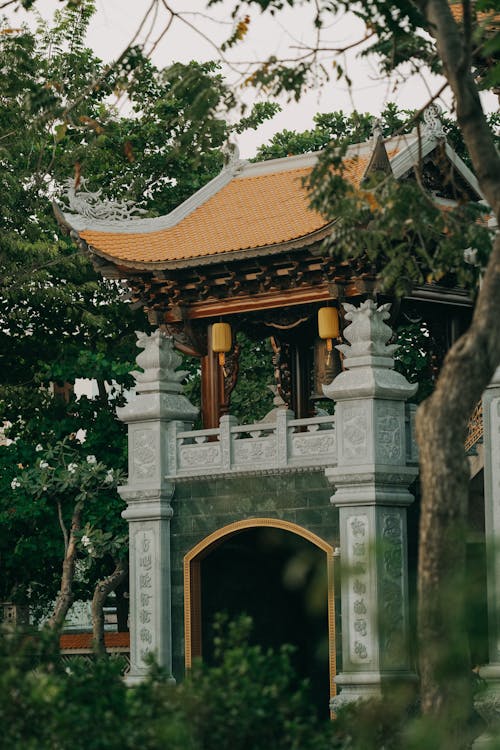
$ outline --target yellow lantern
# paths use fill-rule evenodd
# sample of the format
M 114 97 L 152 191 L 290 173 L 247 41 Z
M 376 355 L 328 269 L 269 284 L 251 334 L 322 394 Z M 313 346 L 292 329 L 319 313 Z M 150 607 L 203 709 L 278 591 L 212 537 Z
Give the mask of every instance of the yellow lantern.
M 222 367 L 225 362 L 225 354 L 231 350 L 232 346 L 232 337 L 231 326 L 227 323 L 214 323 L 212 327 L 212 350 L 219 354 L 219 363 Z
M 338 310 L 334 307 L 323 307 L 318 310 L 318 325 L 319 335 L 321 339 L 326 340 L 326 346 L 328 353 L 327 363 L 329 363 L 332 348 L 332 339 L 337 339 L 339 336 L 339 323 Z

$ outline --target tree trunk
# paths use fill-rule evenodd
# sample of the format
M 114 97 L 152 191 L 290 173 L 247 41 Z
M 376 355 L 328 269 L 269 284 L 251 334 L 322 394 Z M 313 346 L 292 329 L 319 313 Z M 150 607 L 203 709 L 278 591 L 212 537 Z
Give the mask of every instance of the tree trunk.
M 470 709 L 470 664 L 464 618 L 465 608 L 465 559 L 469 472 L 464 446 L 468 420 L 500 361 L 500 239 L 498 235 L 485 273 L 470 328 L 448 352 L 434 394 L 422 404 L 417 413 L 417 437 L 420 454 L 422 497 L 418 583 L 419 607 L 418 623 L 420 647 L 419 654 L 423 713 L 435 718 L 443 729 L 440 748 L 456 749 L 468 746 L 465 728 Z M 475 83 L 471 73 L 467 45 L 452 17 L 446 0 L 422 0 L 419 4 L 429 23 L 429 31 L 434 35 L 447 79 L 455 97 L 457 119 L 467 145 L 480 186 L 498 220 L 500 209 L 500 159 L 484 116 Z
M 63 563 L 61 581 L 61 586 L 57 596 L 52 614 L 47 622 L 47 626 L 54 630 L 61 630 L 68 612 L 74 600 L 73 585 L 77 547 L 77 541 L 75 535 L 81 528 L 81 520 L 83 509 L 82 503 L 78 503 L 75 507 L 72 518 L 70 532 L 65 549 L 65 553 Z
M 128 623 L 129 612 L 128 577 L 127 575 L 124 580 L 115 588 L 115 592 L 117 605 L 117 628 L 119 632 L 128 632 L 129 628 Z
M 460 730 L 468 715 L 470 673 L 471 667 L 467 651 L 467 638 L 464 619 L 465 557 L 469 470 L 464 448 L 468 420 L 500 361 L 500 235 L 497 235 L 494 248 L 477 302 L 473 320 L 468 332 L 457 341 L 446 357 L 434 394 L 422 404 L 417 413 L 417 436 L 420 453 L 422 496 L 419 566 L 419 622 L 421 687 L 423 712 L 441 719 Z M 458 737 L 454 748 L 462 747 Z
M 104 656 L 106 652 L 104 637 L 104 618 L 103 607 L 109 594 L 124 580 L 127 574 L 127 566 L 125 561 L 120 560 L 116 562 L 115 570 L 107 577 L 97 582 L 94 592 L 91 608 L 93 633 L 92 646 L 93 651 L 96 656 Z
M 106 387 L 106 381 L 105 381 L 101 379 L 97 379 L 98 392 L 100 400 L 107 401 L 108 399 L 108 395 Z

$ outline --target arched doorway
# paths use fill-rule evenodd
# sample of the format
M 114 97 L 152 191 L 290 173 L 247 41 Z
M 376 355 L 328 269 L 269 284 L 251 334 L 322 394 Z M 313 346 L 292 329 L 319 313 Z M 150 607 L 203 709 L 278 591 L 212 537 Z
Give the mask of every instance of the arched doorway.
M 254 623 L 253 640 L 263 646 L 276 648 L 287 642 L 296 647 L 294 662 L 299 676 L 309 678 L 314 699 L 321 713 L 327 710 L 328 698 L 335 694 L 335 623 L 333 577 L 333 548 L 318 536 L 293 523 L 273 519 L 257 518 L 237 522 L 222 528 L 205 538 L 186 555 L 184 561 L 185 591 L 185 640 L 186 668 L 190 667 L 193 658 L 201 656 L 209 662 L 212 656 L 210 631 L 215 613 L 225 610 L 232 619 L 242 612 L 251 615 Z

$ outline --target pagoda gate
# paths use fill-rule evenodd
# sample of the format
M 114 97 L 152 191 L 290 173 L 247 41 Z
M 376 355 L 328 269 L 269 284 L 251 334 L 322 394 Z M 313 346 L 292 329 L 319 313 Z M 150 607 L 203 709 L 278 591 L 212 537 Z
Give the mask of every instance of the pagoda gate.
M 406 317 L 425 320 L 443 352 L 469 321 L 472 302 L 464 291 L 426 284 L 396 306 L 376 293 L 376 278 L 322 250 L 322 241 L 332 232 L 332 224 L 310 209 L 304 183 L 319 155 L 309 154 L 257 163 L 241 161 L 233 147 L 220 174 L 167 216 L 138 219 L 126 207 L 110 202 L 91 205 L 83 192 L 70 194 L 70 209 L 55 209 L 60 222 L 106 277 L 126 280 L 135 302 L 143 306 L 157 331 L 139 335 L 135 396 L 117 414 L 129 428 L 129 477 L 121 492 L 130 529 L 131 683 L 141 679 L 147 671 L 146 658 L 151 651 L 178 681 L 196 656 L 211 659 L 210 620 L 218 609 L 252 613 L 258 638 L 272 645 L 291 639 L 326 708 L 362 696 L 379 695 L 385 684 L 414 679 L 413 656 L 409 649 L 407 511 L 414 498 L 409 490 L 417 474 L 417 457 L 412 428 L 415 407 L 407 402 L 417 389 L 394 370 L 392 328 Z M 356 187 L 375 168 L 405 180 L 419 160 L 436 172 L 437 149 L 454 173 L 454 183 L 476 200 L 482 199 L 475 178 L 446 142 L 437 123 L 430 121 L 420 143 L 417 133 L 350 146 L 344 158 L 344 174 Z M 238 358 L 233 336 L 241 329 L 251 341 L 272 337 L 276 405 L 264 419 L 240 426 L 231 412 L 231 392 L 238 376 Z M 201 429 L 192 429 L 199 412 L 183 394 L 179 351 L 199 358 L 202 384 Z M 308 605 L 294 595 L 304 581 L 323 581 L 317 614 L 303 614 Z M 434 199 L 446 205 L 454 200 L 448 189 Z M 335 409 L 318 408 L 319 398 L 334 403 Z M 410 539 L 416 539 L 415 522 L 410 523 Z

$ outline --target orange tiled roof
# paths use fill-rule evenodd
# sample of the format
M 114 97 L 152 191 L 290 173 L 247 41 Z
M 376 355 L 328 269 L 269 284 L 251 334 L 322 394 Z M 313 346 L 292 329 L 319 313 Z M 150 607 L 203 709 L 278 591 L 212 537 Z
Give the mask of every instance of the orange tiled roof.
M 79 633 L 77 634 L 64 634 L 60 636 L 60 649 L 91 649 L 92 633 Z M 128 632 L 105 632 L 104 637 L 106 647 L 111 648 L 128 648 L 130 644 L 130 637 Z
M 302 184 L 302 179 L 310 174 L 312 167 L 305 167 L 261 174 L 236 177 L 175 225 L 167 228 L 141 233 L 114 232 L 86 229 L 79 232 L 81 238 L 98 251 L 117 260 L 147 262 L 154 262 L 196 258 L 252 248 L 271 246 L 303 237 L 326 226 L 328 222 L 318 213 L 310 209 L 307 193 Z M 344 160 L 345 177 L 358 186 L 369 162 L 369 154 Z
M 478 22 L 481 23 L 484 21 L 490 21 L 492 25 L 500 23 L 500 14 L 493 11 L 481 11 L 476 14 Z M 459 23 L 461 23 L 463 16 L 463 7 L 461 2 L 454 2 L 450 4 L 450 9 L 455 20 Z

